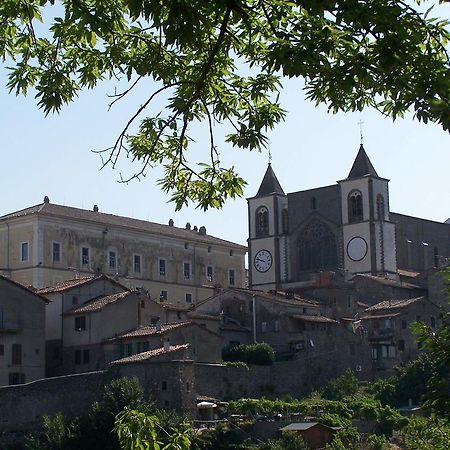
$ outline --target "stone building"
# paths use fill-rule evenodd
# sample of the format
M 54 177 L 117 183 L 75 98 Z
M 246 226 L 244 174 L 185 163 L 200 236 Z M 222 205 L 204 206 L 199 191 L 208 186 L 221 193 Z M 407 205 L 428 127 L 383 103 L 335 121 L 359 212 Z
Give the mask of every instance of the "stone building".
M 0 275 L 0 385 L 10 385 L 26 383 L 44 377 L 45 371 L 45 308 L 47 300 L 40 295 L 15 282 Z
M 410 324 L 421 321 L 434 329 L 440 326 L 443 310 L 441 306 L 429 301 L 427 297 L 419 297 L 399 300 L 388 300 L 381 302 L 366 309 L 361 318 L 362 326 L 366 332 L 371 349 L 372 363 L 374 375 L 379 376 L 381 372 L 390 375 L 396 365 L 413 360 L 418 356 L 420 348 L 410 328 Z
M 185 321 L 181 322 L 169 323 L 162 324 L 159 322 L 153 325 L 145 326 L 141 326 L 129 331 L 119 334 L 105 341 L 103 345 L 106 361 L 109 362 L 122 358 L 164 347 L 165 344 L 172 346 L 189 344 L 191 357 L 195 361 L 209 363 L 219 363 L 222 361 L 221 352 L 223 345 L 221 336 L 194 322 L 190 321 Z
M 450 261 L 450 223 L 440 223 L 390 212 L 388 180 L 379 176 L 361 145 L 353 165 L 347 177 L 334 185 L 285 194 L 270 163 L 268 167 L 256 196 L 248 199 L 249 231 L 249 282 L 251 287 L 266 290 L 302 290 L 318 271 L 330 271 L 336 273 L 344 280 L 349 280 L 356 274 L 366 274 L 396 280 L 400 277 L 398 269 L 420 272 L 443 267 Z
M 215 288 L 232 286 L 243 287 L 245 282 L 244 258 L 247 248 L 238 244 L 208 235 L 205 228 L 188 224 L 183 228 L 176 227 L 172 219 L 165 225 L 100 212 L 96 205 L 92 211 L 52 204 L 46 196 L 43 203 L 0 217 L 0 273 L 18 282 L 39 288 L 52 285 L 76 276 L 87 276 L 103 274 L 110 275 L 129 288 L 139 287 L 149 291 L 152 298 L 174 303 L 194 303 L 213 294 Z
M 46 344 L 46 376 L 52 376 L 67 372 L 67 362 L 64 355 L 63 346 L 67 339 L 67 334 L 72 331 L 73 326 L 63 319 L 65 313 L 84 304 L 94 298 L 101 297 L 117 293 L 129 291 L 126 287 L 117 282 L 113 278 L 103 275 L 76 278 L 58 283 L 53 286 L 39 289 L 36 292 L 49 300 L 45 310 L 46 320 L 45 334 Z

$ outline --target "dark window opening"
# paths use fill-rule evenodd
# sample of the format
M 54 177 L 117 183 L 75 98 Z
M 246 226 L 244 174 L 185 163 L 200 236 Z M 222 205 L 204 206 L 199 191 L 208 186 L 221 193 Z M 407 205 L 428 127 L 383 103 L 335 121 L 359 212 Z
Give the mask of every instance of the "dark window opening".
M 78 316 L 80 317 L 75 317 L 75 331 L 81 331 L 86 329 L 86 317 L 84 316 Z
M 20 344 L 12 344 L 12 361 L 11 361 L 13 365 L 21 365 L 22 363 L 22 345 Z
M 9 385 L 11 385 L 24 384 L 25 382 L 25 375 L 26 374 L 13 372 L 14 373 L 9 373 Z
M 265 236 L 269 235 L 269 213 L 267 208 L 265 207 L 260 207 L 256 212 L 256 236 L 259 237 Z
M 167 389 L 167 383 L 166 381 L 162 381 L 161 385 L 161 389 L 164 391 L 168 390 Z
M 349 222 L 357 222 L 363 220 L 363 209 L 362 194 L 358 191 L 354 191 L 349 195 L 348 200 L 348 216 Z
M 399 340 L 398 343 L 398 350 L 400 351 L 404 351 L 405 349 L 405 341 L 403 340 Z
M 84 349 L 83 352 L 83 364 L 88 364 L 90 360 L 90 353 L 89 349 Z
M 76 350 L 75 353 L 75 365 L 80 365 L 81 363 L 81 350 Z

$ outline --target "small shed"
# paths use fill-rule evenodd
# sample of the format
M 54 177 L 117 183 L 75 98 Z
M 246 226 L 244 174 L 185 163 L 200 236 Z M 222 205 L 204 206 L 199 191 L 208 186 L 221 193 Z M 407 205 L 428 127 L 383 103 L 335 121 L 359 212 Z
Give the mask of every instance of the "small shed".
M 341 427 L 331 427 L 318 422 L 299 422 L 297 423 L 292 423 L 280 429 L 281 432 L 292 432 L 300 434 L 303 438 L 306 444 L 309 449 L 319 449 L 324 447 L 331 442 L 334 432 L 338 430 Z

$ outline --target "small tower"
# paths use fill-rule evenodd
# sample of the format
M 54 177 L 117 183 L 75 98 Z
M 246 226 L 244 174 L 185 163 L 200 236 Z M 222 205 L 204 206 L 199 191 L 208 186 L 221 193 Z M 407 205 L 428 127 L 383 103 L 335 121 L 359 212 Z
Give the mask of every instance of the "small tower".
M 397 273 L 395 242 L 395 224 L 389 221 L 389 205 L 388 180 L 383 178 L 379 177 L 366 152 L 362 143 L 349 174 L 347 178 L 338 182 L 340 186 L 341 194 L 344 252 L 344 267 L 347 275 L 350 276 L 356 273 L 364 273 L 387 276 L 395 278 Z
M 249 283 L 250 287 L 264 290 L 277 289 L 287 276 L 287 198 L 269 162 L 267 169 L 256 196 L 248 199 L 249 229 Z

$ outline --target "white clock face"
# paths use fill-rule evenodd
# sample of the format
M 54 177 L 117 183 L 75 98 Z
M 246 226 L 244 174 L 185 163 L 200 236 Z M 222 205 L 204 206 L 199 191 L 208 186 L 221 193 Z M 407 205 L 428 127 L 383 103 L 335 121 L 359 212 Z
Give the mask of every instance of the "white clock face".
M 367 243 L 362 237 L 356 236 L 349 241 L 347 245 L 347 253 L 350 259 L 354 261 L 361 261 L 366 256 L 368 248 Z
M 261 250 L 256 253 L 256 254 L 254 258 L 254 265 L 257 271 L 262 272 L 266 272 L 271 268 L 272 262 L 272 257 L 271 253 L 267 250 Z

